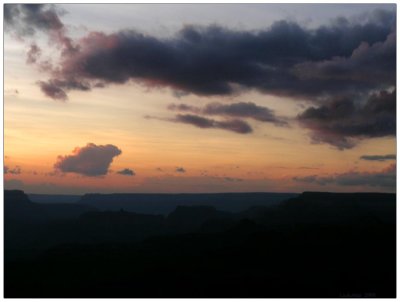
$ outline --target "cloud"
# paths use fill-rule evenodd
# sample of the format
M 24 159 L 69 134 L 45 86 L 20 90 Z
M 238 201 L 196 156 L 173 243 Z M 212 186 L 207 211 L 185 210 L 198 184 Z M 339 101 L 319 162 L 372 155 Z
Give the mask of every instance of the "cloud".
M 65 94 L 65 89 L 73 89 L 82 91 L 86 91 L 90 90 L 88 83 L 75 81 L 74 79 L 67 79 L 63 80 L 53 79 L 55 80 L 50 80 L 46 82 L 40 80 L 38 83 L 41 88 L 42 92 L 43 92 L 48 96 L 57 100 L 66 101 L 68 98 L 66 92 Z
M 63 28 L 64 26 L 60 19 L 54 6 L 43 4 L 4 4 L 4 21 L 6 30 L 11 31 L 19 36 L 31 36 L 38 30 L 44 31 L 59 30 Z
M 333 175 L 325 177 L 320 177 L 316 175 L 312 175 L 303 177 L 294 177 L 293 180 L 298 182 L 311 183 L 315 183 L 321 185 L 332 184 L 336 184 L 342 186 L 361 186 L 378 187 L 392 189 L 396 188 L 396 164 L 392 164 L 381 171 L 375 172 L 356 172 L 352 171 L 340 174 Z
M 28 64 L 32 64 L 36 63 L 41 53 L 41 49 L 34 43 L 32 44 L 31 44 L 30 48 L 27 54 L 27 60 L 26 60 Z
M 250 125 L 246 122 L 239 119 L 234 119 L 222 121 L 219 121 L 212 119 L 205 118 L 197 115 L 187 114 L 178 114 L 172 121 L 180 123 L 190 124 L 196 127 L 201 128 L 213 128 L 226 130 L 242 134 L 247 134 L 252 132 L 253 130 Z
M 75 43 L 78 47 L 72 45 L 58 63 L 57 72 L 52 75 L 52 80 L 58 79 L 61 83 L 66 79 L 73 79 L 78 82 L 90 82 L 92 87 L 95 82 L 124 84 L 132 80 L 151 86 L 169 87 L 180 94 L 191 93 L 204 96 L 217 95 L 229 95 L 245 89 L 255 89 L 263 93 L 313 99 L 329 94 L 355 90 L 375 89 L 385 84 L 395 85 L 395 45 L 394 40 L 395 11 L 382 11 L 378 10 L 364 16 L 364 22 L 357 22 L 343 18 L 336 22 L 314 29 L 307 29 L 294 22 L 282 21 L 276 22 L 269 28 L 258 31 L 244 31 L 234 30 L 214 25 L 205 27 L 187 26 L 180 30 L 173 38 L 158 38 L 131 30 L 123 30 L 112 33 L 92 32 Z M 365 78 L 367 73 L 384 75 L 384 82 L 373 76 Z M 354 76 L 361 65 L 364 77 Z M 65 91 L 77 89 L 73 87 L 59 87 Z M 342 77 L 337 77 L 336 69 L 340 69 Z M 364 62 L 377 62 L 371 66 Z M 65 49 L 66 43 L 59 39 Z M 333 68 L 332 64 L 341 66 Z
M 278 126 L 282 126 L 287 125 L 287 122 L 282 118 L 276 116 L 272 110 L 266 107 L 259 106 L 251 102 L 241 102 L 229 104 L 223 104 L 215 102 L 208 104 L 203 108 L 201 108 L 184 104 L 170 104 L 168 107 L 169 110 L 182 111 L 191 112 L 199 114 L 200 113 L 206 115 L 216 115 L 228 117 L 232 118 L 251 118 L 263 122 L 267 122 L 272 123 Z
M 175 172 L 182 173 L 186 173 L 186 170 L 182 167 L 177 167 L 175 171 Z
M 396 154 L 389 154 L 385 155 L 363 155 L 359 158 L 363 160 L 374 161 L 383 161 L 392 160 L 396 160 Z
M 62 57 L 76 53 L 79 48 L 67 34 L 67 30 L 60 18 L 61 10 L 54 5 L 50 4 L 4 4 L 4 25 L 5 31 L 10 33 L 22 40 L 28 37 L 32 37 L 38 32 L 44 33 L 48 36 L 49 42 L 61 51 Z M 33 42 L 28 51 L 26 60 L 28 64 L 36 64 L 40 71 L 52 72 L 53 76 L 57 73 L 57 68 L 53 69 L 50 61 L 38 61 L 42 50 Z M 39 82 L 43 92 L 50 97 L 56 99 L 67 99 L 67 95 L 65 91 L 61 92 L 62 88 L 58 87 L 59 93 L 51 93 L 47 94 L 49 84 L 45 85 Z M 58 82 L 59 86 L 66 80 Z M 55 79 L 49 82 L 57 83 Z M 77 89 L 75 86 L 70 89 Z M 54 86 L 53 90 L 57 90 Z
M 121 170 L 116 172 L 118 174 L 128 176 L 133 176 L 137 174 L 132 170 L 128 168 L 126 168 Z
M 10 32 L 19 38 L 22 39 L 33 36 L 37 31 L 46 33 L 53 45 L 54 45 L 60 49 L 63 55 L 70 55 L 78 50 L 79 47 L 74 45 L 72 39 L 68 37 L 66 28 L 59 16 L 62 11 L 54 5 L 50 4 L 4 4 L 4 26 L 6 31 Z
M 48 96 L 54 99 L 65 101 L 68 98 L 67 95 L 63 89 L 53 81 L 43 82 L 45 81 L 39 81 L 38 84 L 40 85 L 42 92 L 46 94 Z
M 202 96 L 227 96 L 250 90 L 270 95 L 287 96 L 291 99 L 312 102 L 313 106 L 305 110 L 299 117 L 300 125 L 311 130 L 310 134 L 313 142 L 330 144 L 341 150 L 352 148 L 361 140 L 373 137 L 395 136 L 395 110 L 381 107 L 381 102 L 395 107 L 395 92 L 391 92 L 396 85 L 396 10 L 376 10 L 355 18 L 340 18 L 312 30 L 292 21 L 277 21 L 268 28 L 256 31 L 235 30 L 216 25 L 206 26 L 185 26 L 172 37 L 161 38 L 131 30 L 122 30 L 110 33 L 92 32 L 75 41 L 69 38 L 54 6 L 5 4 L 5 28 L 23 36 L 39 30 L 48 34 L 49 38 L 62 53 L 54 65 L 47 62 L 38 62 L 34 50 L 28 51 L 28 61 L 34 62 L 49 74 L 49 78 L 38 82 L 44 94 L 56 100 L 67 101 L 69 92 L 75 90 L 87 91 L 112 84 L 140 83 L 148 87 L 168 87 L 179 97 L 191 94 Z M 285 126 L 285 121 L 275 115 L 267 108 L 248 103 L 239 103 L 230 105 L 219 104 L 200 109 L 214 115 L 255 119 Z M 220 128 L 242 133 L 251 133 L 251 126 L 240 120 L 221 122 L 199 116 L 198 108 L 182 108 L 178 110 L 192 110 L 193 115 L 177 115 L 175 121 L 191 124 L 203 128 Z M 344 116 L 338 115 L 340 110 L 344 110 Z M 378 102 L 386 97 L 389 101 Z
M 347 97 L 332 100 L 326 105 L 309 108 L 299 115 L 298 119 L 303 126 L 311 130 L 312 140 L 317 143 L 328 143 L 342 150 L 354 147 L 359 139 L 388 136 L 395 136 L 396 132 L 396 89 L 391 92 L 383 91 L 372 94 L 362 103 L 356 99 L 347 98 Z
M 241 182 L 244 180 L 240 178 L 225 177 L 224 176 L 224 180 L 230 182 Z
M 73 155 L 59 156 L 56 163 L 55 162 L 54 168 L 58 171 L 66 173 L 75 173 L 87 176 L 99 176 L 106 175 L 114 157 L 119 155 L 123 152 L 115 146 L 110 144 L 106 145 L 97 145 L 89 142 L 85 147 L 76 147 L 73 151 Z
M 21 167 L 17 166 L 12 169 L 7 166 L 4 166 L 4 174 L 9 174 L 18 175 L 22 173 Z
M 349 57 L 345 57 L 337 56 L 332 59 L 314 62 L 313 61 L 301 63 L 294 66 L 294 73 L 304 80 L 318 80 L 347 81 L 353 83 L 362 83 L 376 85 L 378 78 L 381 85 L 394 85 L 396 70 L 388 62 L 395 62 L 396 52 L 396 33 L 392 32 L 387 36 L 385 40 L 376 42 L 370 45 L 366 42 L 362 42 L 352 53 Z

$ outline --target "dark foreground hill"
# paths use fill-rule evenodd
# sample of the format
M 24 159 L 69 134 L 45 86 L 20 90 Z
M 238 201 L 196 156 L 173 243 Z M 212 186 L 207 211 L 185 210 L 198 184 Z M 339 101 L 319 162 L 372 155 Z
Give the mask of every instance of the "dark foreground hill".
M 218 297 L 235 298 L 281 298 L 396 297 L 396 194 L 376 194 L 364 193 L 344 194 L 307 192 L 272 206 L 254 206 L 236 213 L 225 211 L 208 206 L 179 206 L 166 216 L 134 213 L 125 210 L 111 211 L 88 211 L 78 216 L 48 220 L 12 219 L 16 213 L 23 213 L 27 219 L 31 210 L 34 216 L 42 217 L 47 215 L 42 206 L 31 202 L 22 191 L 5 191 L 5 214 L 8 218 L 5 227 L 5 297 L 56 298 L 146 298 L 157 297 L 180 298 Z
M 80 199 L 79 204 L 89 205 L 97 208 L 100 210 L 110 210 L 117 211 L 121 209 L 128 211 L 146 214 L 169 214 L 178 206 L 210 206 L 214 207 L 218 210 L 224 211 L 237 212 L 242 211 L 252 206 L 268 206 L 275 205 L 282 201 L 298 196 L 298 194 L 290 193 L 221 193 L 199 194 L 138 194 L 86 194 Z

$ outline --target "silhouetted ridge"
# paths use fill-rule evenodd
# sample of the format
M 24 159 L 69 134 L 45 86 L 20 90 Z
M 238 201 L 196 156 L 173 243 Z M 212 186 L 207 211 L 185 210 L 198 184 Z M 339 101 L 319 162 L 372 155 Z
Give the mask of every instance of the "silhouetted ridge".
M 171 213 L 178 206 L 211 206 L 222 211 L 239 212 L 244 210 L 251 206 L 258 205 L 270 206 L 298 195 L 293 193 L 212 193 L 208 194 L 204 193 L 202 194 L 86 194 L 80 199 L 79 203 L 93 206 L 101 210 L 116 210 L 123 209 L 132 212 L 150 214 L 161 214 L 165 215 Z
M 47 218 L 47 216 L 43 209 L 38 205 L 31 202 L 28 197 L 23 191 L 19 190 L 4 190 L 4 213 L 5 223 L 25 223 L 23 224 L 32 223 L 37 223 L 45 221 Z
M 31 202 L 27 195 L 21 190 L 4 190 L 4 198 L 7 202 L 20 203 L 26 203 L 24 204 L 31 203 Z
M 254 204 L 256 194 L 201 194 L 200 198 L 193 194 L 113 194 L 104 198 L 105 206 L 113 205 L 114 211 L 94 211 L 86 204 L 34 204 L 20 191 L 5 192 L 5 214 L 20 220 L 5 219 L 5 297 L 70 297 L 79 298 L 190 297 L 298 297 L 344 297 L 348 294 L 363 293 L 381 298 L 396 296 L 396 194 L 364 193 L 335 193 L 307 192 L 280 202 Z M 127 211 L 131 205 L 149 211 L 147 203 L 156 210 L 158 205 L 165 211 L 172 208 L 168 215 L 141 214 Z M 208 204 L 220 202 L 222 195 L 222 204 L 248 205 L 246 210 L 235 213 L 224 211 Z M 103 195 L 94 195 L 93 204 L 102 203 Z M 33 217 L 47 217 L 39 224 Z M 177 200 L 185 204 L 173 207 Z M 68 219 L 61 216 L 62 212 L 68 213 Z M 83 209 L 89 210 L 76 216 Z M 260 193 L 259 198 L 269 195 Z

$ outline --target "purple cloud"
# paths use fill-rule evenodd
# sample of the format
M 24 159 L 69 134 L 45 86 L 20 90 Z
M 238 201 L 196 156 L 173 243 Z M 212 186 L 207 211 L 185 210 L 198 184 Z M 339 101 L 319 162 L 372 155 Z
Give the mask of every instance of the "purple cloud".
M 250 102 L 241 102 L 229 104 L 223 104 L 215 102 L 208 104 L 202 108 L 188 105 L 184 104 L 170 104 L 168 107 L 169 110 L 179 111 L 190 112 L 198 114 L 211 115 L 217 115 L 232 118 L 251 118 L 263 122 L 267 122 L 272 123 L 278 126 L 283 126 L 288 124 L 284 119 L 276 116 L 272 110 L 266 107 L 260 106 L 254 103 Z
M 178 114 L 175 119 L 171 120 L 180 123 L 190 124 L 196 127 L 201 128 L 213 128 L 226 130 L 237 133 L 242 134 L 247 134 L 252 132 L 253 130 L 250 125 L 246 122 L 238 119 L 234 119 L 222 121 L 219 121 L 212 119 L 205 118 L 197 115 L 187 114 Z
M 117 147 L 111 144 L 105 145 L 96 145 L 92 143 L 88 143 L 85 147 L 76 147 L 73 151 L 72 155 L 58 156 L 57 161 L 53 167 L 58 171 L 66 173 L 75 173 L 87 176 L 99 176 L 106 175 L 111 164 L 114 158 L 123 152 Z

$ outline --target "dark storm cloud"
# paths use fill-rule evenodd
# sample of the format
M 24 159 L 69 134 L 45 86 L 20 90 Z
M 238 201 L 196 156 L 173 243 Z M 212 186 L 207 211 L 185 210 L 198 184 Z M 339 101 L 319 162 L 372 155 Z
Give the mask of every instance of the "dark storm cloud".
M 283 126 L 288 124 L 284 119 L 276 116 L 272 110 L 266 107 L 259 106 L 251 102 L 241 102 L 229 104 L 223 104 L 214 102 L 206 105 L 205 107 L 201 108 L 184 104 L 170 104 L 167 108 L 171 110 L 191 112 L 196 113 L 200 113 L 206 115 L 216 115 L 228 117 L 241 118 L 251 118 L 263 122 L 267 122 L 272 123 L 278 126 Z
M 175 172 L 182 173 L 186 173 L 186 170 L 182 167 L 177 167 L 175 171 Z
M 133 176 L 137 174 L 131 169 L 127 168 L 126 168 L 124 169 L 123 169 L 119 171 L 115 172 L 118 174 L 128 176 Z
M 303 177 L 294 177 L 293 180 L 298 182 L 313 183 L 321 185 L 332 184 L 343 186 L 363 186 L 378 187 L 394 189 L 396 188 L 396 166 L 397 165 L 393 164 L 383 170 L 378 172 L 349 172 L 341 174 L 337 174 L 332 176 L 326 177 L 320 177 L 316 175 L 312 175 Z
M 331 100 L 328 104 L 317 107 L 310 107 L 297 117 L 303 126 L 310 129 L 313 141 L 317 143 L 321 142 L 328 143 L 340 149 L 347 149 L 353 147 L 359 139 L 388 136 L 395 136 L 396 132 L 396 91 L 389 92 L 383 91 L 370 95 L 363 103 L 354 96 L 354 99 L 346 97 Z
M 226 130 L 237 133 L 242 134 L 247 134 L 252 132 L 253 130 L 249 124 L 244 121 L 238 119 L 234 119 L 222 121 L 219 121 L 212 119 L 205 118 L 197 115 L 187 114 L 178 114 L 172 121 L 181 123 L 190 124 L 199 128 L 213 128 Z
M 396 154 L 389 154 L 385 155 L 363 155 L 359 158 L 363 160 L 374 161 L 383 161 L 392 160 L 396 160 Z
M 66 173 L 70 172 L 88 176 L 96 176 L 107 175 L 109 167 L 113 160 L 113 158 L 121 154 L 121 150 L 115 146 L 110 144 L 106 145 L 96 145 L 92 143 L 88 143 L 85 147 L 78 147 L 74 149 L 72 155 L 58 156 L 57 162 L 55 163 L 54 168 L 58 171 Z
M 393 31 L 395 23 L 395 12 L 375 11 L 364 18 L 363 22 L 353 22 L 343 18 L 327 26 L 322 26 L 316 29 L 306 29 L 293 22 L 281 21 L 275 23 L 268 29 L 257 31 L 237 31 L 218 26 L 199 27 L 189 26 L 182 29 L 175 37 L 164 39 L 142 34 L 132 30 L 125 30 L 110 34 L 92 32 L 78 42 L 80 48 L 70 52 L 61 59 L 59 69 L 52 79 L 72 78 L 76 81 L 84 81 L 108 83 L 125 83 L 132 79 L 150 86 L 166 86 L 182 93 L 191 93 L 204 96 L 217 95 L 228 95 L 242 89 L 253 88 L 265 93 L 315 99 L 328 94 L 357 90 L 376 89 L 387 83 L 394 85 L 395 61 L 395 35 Z M 384 83 L 372 76 L 367 78 L 362 77 L 369 72 L 373 75 L 384 75 Z M 335 68 L 340 70 L 342 76 L 336 76 Z M 370 66 L 364 62 L 377 62 Z M 341 66 L 331 68 L 331 64 Z M 76 89 L 67 86 L 66 90 Z M 361 65 L 362 72 L 357 71 Z M 334 76 L 329 72 L 333 69 Z

